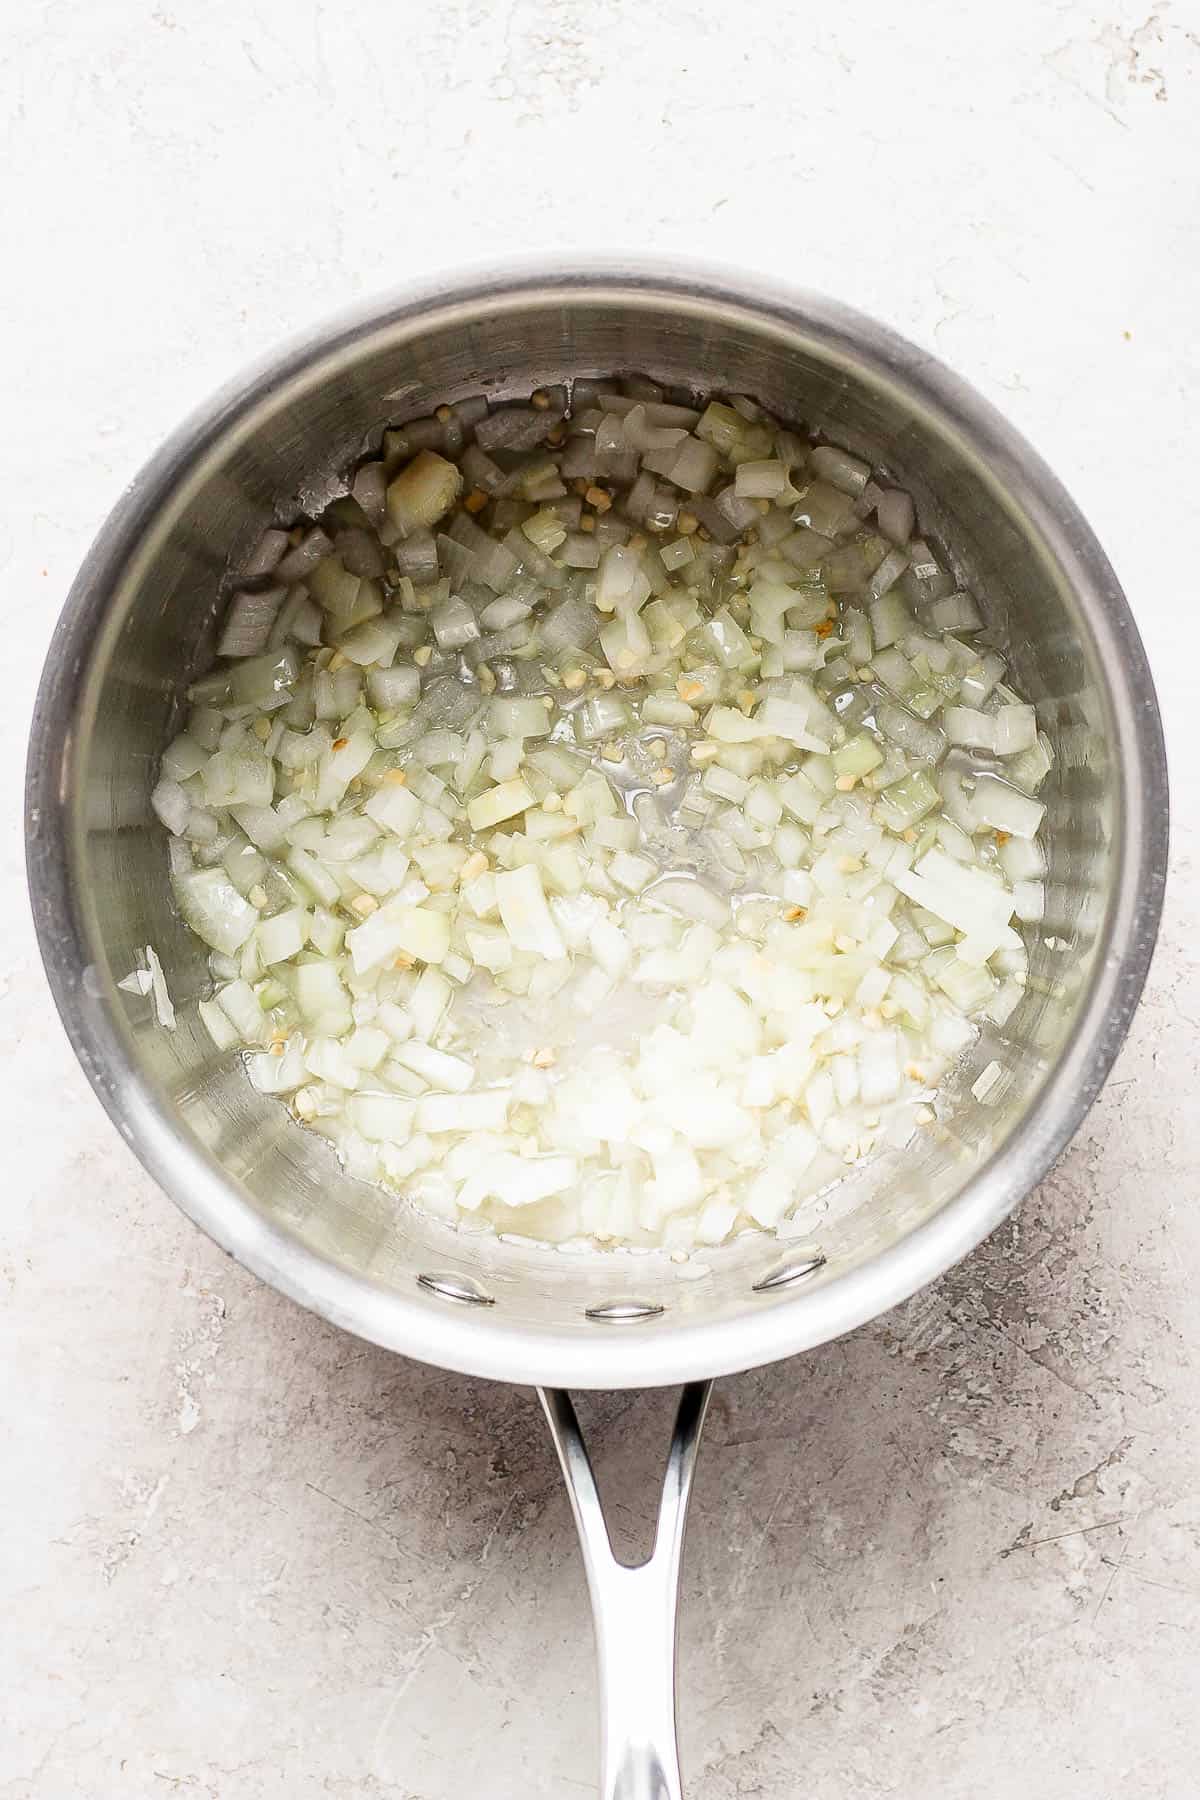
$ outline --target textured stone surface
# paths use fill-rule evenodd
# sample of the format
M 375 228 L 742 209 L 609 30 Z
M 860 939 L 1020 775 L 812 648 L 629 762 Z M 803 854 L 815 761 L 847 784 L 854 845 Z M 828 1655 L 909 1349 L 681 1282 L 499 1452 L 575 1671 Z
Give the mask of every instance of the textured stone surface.
M 1156 664 L 1177 786 L 1173 890 L 1146 1005 L 1104 1096 L 1056 1173 L 973 1258 L 897 1313 L 805 1359 L 721 1384 L 701 1463 L 686 1566 L 681 1678 L 684 1760 L 696 1800 L 891 1800 L 1186 1800 L 1197 1791 L 1200 1606 L 1197 1038 L 1195 467 L 1200 23 L 1183 2 L 906 8 L 850 0 L 826 14 L 764 1 L 607 8 L 573 0 L 324 5 L 267 0 L 168 5 L 95 0 L 18 8 L 6 22 L 0 101 L 5 188 L 16 202 L 0 273 L 0 497 L 8 701 L 0 725 L 0 1044 L 11 1146 L 0 1231 L 6 1400 L 0 1425 L 0 1794 L 15 1800 L 444 1800 L 556 1798 L 594 1791 L 593 1668 L 582 1575 L 551 1453 L 531 1396 L 391 1360 L 304 1315 L 227 1263 L 173 1211 L 116 1138 L 74 1065 L 43 988 L 21 888 L 17 814 L 28 705 L 57 608 L 87 541 L 130 475 L 182 413 L 245 359 L 344 301 L 454 258 L 590 246 L 701 253 L 840 293 L 942 354 L 1032 436 L 1093 519 L 1127 587 Z M 642 1394 L 586 1404 L 621 1522 L 644 1526 L 666 1402 Z

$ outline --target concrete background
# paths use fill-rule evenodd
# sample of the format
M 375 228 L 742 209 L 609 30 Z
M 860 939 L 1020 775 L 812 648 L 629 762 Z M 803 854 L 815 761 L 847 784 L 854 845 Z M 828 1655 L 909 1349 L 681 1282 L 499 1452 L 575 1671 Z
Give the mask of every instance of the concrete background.
M 721 1384 L 701 1464 L 686 1566 L 681 1678 L 684 1764 L 695 1800 L 884 1800 L 1184 1800 L 1198 1791 L 1200 1587 L 1197 1061 L 1197 315 L 1200 302 L 1200 14 L 1180 0 L 1015 0 L 1001 8 L 662 0 L 655 8 L 582 0 L 353 4 L 32 0 L 6 17 L 0 84 L 5 253 L 0 273 L 0 560 L 7 631 L 0 741 L 0 1046 L 8 1137 L 0 1236 L 4 1387 L 0 1465 L 0 1794 L 11 1800 L 526 1799 L 594 1792 L 593 1661 L 568 1513 L 532 1396 L 402 1364 L 333 1331 L 253 1283 L 180 1219 L 115 1137 L 72 1060 L 45 992 L 24 902 L 17 816 L 28 707 L 56 611 L 91 535 L 132 473 L 180 416 L 247 358 L 344 301 L 454 260 L 577 246 L 699 253 L 836 292 L 940 353 L 1031 436 L 1091 516 L 1126 585 L 1156 666 L 1175 764 L 1174 880 L 1146 1005 L 1104 1096 L 1054 1177 L 965 1266 L 888 1318 L 801 1361 Z M 605 1479 L 631 1526 L 648 1513 L 648 1468 L 666 1426 L 663 1398 L 618 1395 L 589 1404 Z

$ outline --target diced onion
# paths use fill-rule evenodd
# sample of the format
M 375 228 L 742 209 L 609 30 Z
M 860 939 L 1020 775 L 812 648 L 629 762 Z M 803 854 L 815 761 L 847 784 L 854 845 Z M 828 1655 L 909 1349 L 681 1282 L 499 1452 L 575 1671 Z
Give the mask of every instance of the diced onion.
M 1045 806 L 998 777 L 985 772 L 978 779 L 971 804 L 973 813 L 979 824 L 1010 833 L 1014 837 L 1033 838 L 1039 830 L 1046 811 Z
M 330 1140 L 353 1175 L 389 1185 L 439 1216 L 559 1243 L 709 1248 L 748 1228 L 804 1237 L 809 1198 L 878 1149 L 905 1145 L 943 1077 L 985 1022 L 994 1038 L 1021 1004 L 1029 961 L 1020 930 L 1044 920 L 1050 871 L 1039 834 L 1054 751 L 996 651 L 972 644 L 985 613 L 919 536 L 912 497 L 840 445 L 807 443 L 742 394 L 685 406 L 654 381 L 627 377 L 561 388 L 493 409 L 478 395 L 392 429 L 317 524 L 267 532 L 233 580 L 215 669 L 191 688 L 192 715 L 164 753 L 149 805 L 167 840 L 170 878 L 182 918 L 208 947 L 216 992 L 197 1013 L 218 1054 L 243 1050 L 249 1082 Z M 151 947 L 120 987 L 177 1023 L 162 966 Z M 1000 1051 L 974 1083 L 974 1103 L 993 1106 L 1009 1080 Z
M 876 517 L 880 532 L 898 546 L 907 544 L 911 536 L 915 519 L 915 511 L 911 497 L 904 491 L 897 489 L 885 489 L 876 505 Z

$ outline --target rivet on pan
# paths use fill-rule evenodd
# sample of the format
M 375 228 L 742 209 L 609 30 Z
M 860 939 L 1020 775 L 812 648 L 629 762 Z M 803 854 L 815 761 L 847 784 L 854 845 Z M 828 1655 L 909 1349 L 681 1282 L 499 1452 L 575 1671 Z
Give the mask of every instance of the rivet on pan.
M 817 1245 L 804 1245 L 793 1250 L 764 1276 L 753 1284 L 753 1292 L 773 1291 L 804 1278 L 824 1265 L 827 1260 L 822 1250 Z
M 665 1310 L 662 1304 L 629 1298 L 622 1298 L 585 1309 L 587 1318 L 603 1322 L 622 1323 L 651 1318 L 661 1315 Z
M 490 1306 L 495 1303 L 493 1296 L 489 1294 L 472 1277 L 450 1273 L 420 1273 L 417 1278 L 419 1286 L 446 1299 L 465 1304 Z

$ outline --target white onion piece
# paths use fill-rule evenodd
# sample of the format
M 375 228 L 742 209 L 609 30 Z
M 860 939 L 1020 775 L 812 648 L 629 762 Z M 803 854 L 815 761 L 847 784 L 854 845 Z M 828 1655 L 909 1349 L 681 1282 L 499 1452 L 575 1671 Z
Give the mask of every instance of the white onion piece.
M 1005 758 L 1033 749 L 1037 742 L 1037 729 L 1036 712 L 1032 706 L 1020 704 L 1001 705 L 993 715 L 993 747 L 996 755 Z
M 405 537 L 419 528 L 432 526 L 449 511 L 462 488 L 463 476 L 454 465 L 430 450 L 424 448 L 388 487 L 386 497 L 389 519 Z
M 986 772 L 979 777 L 971 803 L 972 811 L 979 824 L 1007 832 L 1018 838 L 1033 838 L 1040 828 L 1046 812 L 1045 806 L 998 777 Z
M 897 489 L 885 489 L 876 504 L 876 517 L 880 532 L 898 546 L 907 544 L 911 536 L 915 520 L 915 510 L 911 497 L 904 491 Z
M 835 446 L 820 446 L 811 451 L 810 464 L 815 474 L 835 487 L 848 494 L 857 495 L 863 491 L 870 476 L 870 466 Z
M 405 1042 L 394 1051 L 394 1060 L 401 1066 L 409 1069 L 431 1084 L 454 1093 L 464 1093 L 471 1088 L 474 1077 L 474 1066 L 465 1059 L 450 1055 L 430 1045 L 416 1042 Z
M 192 803 L 187 792 L 178 781 L 163 776 L 152 791 L 150 798 L 151 807 L 163 825 L 174 834 L 179 835 L 185 831 L 192 809 Z
M 398 898 L 379 909 L 362 925 L 346 934 L 346 944 L 352 955 L 355 972 L 361 975 L 390 959 L 403 954 L 431 963 L 441 962 L 449 947 L 449 929 L 445 915 L 404 902 Z
M 507 1089 L 495 1089 L 474 1093 L 432 1095 L 419 1101 L 416 1108 L 415 1121 L 417 1130 L 432 1135 L 447 1133 L 460 1134 L 500 1130 L 506 1122 L 509 1098 Z
M 991 751 L 996 749 L 996 715 L 988 715 L 970 708 L 957 706 L 944 708 L 945 729 L 950 742 L 954 744 L 980 748 Z
M 791 489 L 786 465 L 778 461 L 767 460 L 759 462 L 744 462 L 738 465 L 735 477 L 735 493 L 738 498 L 777 500 Z
M 496 903 L 505 929 L 516 948 L 550 959 L 562 958 L 567 952 L 547 905 L 541 879 L 535 866 L 527 865 L 521 869 L 497 874 L 495 880 Z
M 286 587 L 278 586 L 264 590 L 236 593 L 231 600 L 218 643 L 218 655 L 237 658 L 257 655 L 266 649 L 273 625 L 287 593 Z
M 259 913 L 238 892 L 223 870 L 215 869 L 198 869 L 179 876 L 175 882 L 175 893 L 184 919 L 193 931 L 215 950 L 229 955 L 240 949 L 258 923 Z
M 501 782 L 473 799 L 468 806 L 468 818 L 473 831 L 483 831 L 526 810 L 534 805 L 534 794 L 519 776 Z

